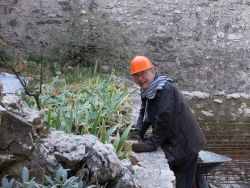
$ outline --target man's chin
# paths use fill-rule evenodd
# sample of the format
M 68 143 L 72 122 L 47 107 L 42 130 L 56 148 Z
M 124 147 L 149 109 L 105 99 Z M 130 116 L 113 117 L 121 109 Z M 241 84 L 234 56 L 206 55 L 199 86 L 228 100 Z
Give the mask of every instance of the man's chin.
M 141 87 L 144 91 L 145 90 L 148 88 L 144 85 L 141 85 Z

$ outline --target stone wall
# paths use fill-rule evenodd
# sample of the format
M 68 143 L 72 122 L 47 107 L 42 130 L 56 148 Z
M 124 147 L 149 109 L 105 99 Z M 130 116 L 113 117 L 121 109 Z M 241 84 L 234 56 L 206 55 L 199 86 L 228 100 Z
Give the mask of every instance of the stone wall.
M 64 32 L 69 31 L 75 26 L 84 25 L 82 32 L 86 30 L 92 31 L 96 27 L 102 27 L 99 31 L 103 31 L 103 37 L 106 31 L 110 32 L 111 39 L 104 38 L 101 42 L 107 43 L 112 39 L 118 41 L 115 49 L 120 48 L 119 54 L 124 60 L 124 67 L 128 67 L 128 60 L 136 54 L 144 54 L 150 57 L 157 66 L 159 73 L 163 73 L 175 79 L 179 87 L 184 90 L 193 91 L 198 90 L 209 93 L 220 92 L 230 93 L 239 92 L 247 92 L 250 88 L 249 76 L 250 63 L 249 56 L 250 46 L 249 42 L 250 28 L 249 24 L 250 14 L 250 0 L 153 0 L 108 0 L 59 0 L 55 1 L 39 0 L 9 0 L 5 1 L 1 1 L 0 8 L 0 42 L 2 46 L 9 46 L 20 49 L 25 52 L 39 52 L 41 42 L 49 48 L 56 44 L 55 33 L 63 34 Z M 118 62 L 110 56 L 103 58 L 115 64 Z M 62 35 L 60 42 L 69 38 Z M 77 34 L 71 36 L 78 37 L 79 29 Z M 54 56 L 59 55 L 53 51 Z
M 229 122 L 246 123 L 250 122 L 250 95 L 245 93 L 241 93 L 227 94 L 223 93 L 223 92 L 212 95 L 208 93 L 195 91 L 196 92 L 192 92 L 182 91 L 182 92 L 187 100 L 188 104 L 190 105 L 193 112 L 198 121 L 203 122 Z

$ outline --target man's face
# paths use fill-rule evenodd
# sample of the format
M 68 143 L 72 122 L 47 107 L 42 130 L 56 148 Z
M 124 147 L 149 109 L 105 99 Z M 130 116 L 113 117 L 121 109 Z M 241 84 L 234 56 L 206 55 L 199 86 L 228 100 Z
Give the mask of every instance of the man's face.
M 155 73 L 153 68 L 152 68 L 150 69 L 149 69 L 136 73 L 132 75 L 133 77 L 134 82 L 144 90 L 146 90 L 150 84 L 154 79 L 155 77 Z

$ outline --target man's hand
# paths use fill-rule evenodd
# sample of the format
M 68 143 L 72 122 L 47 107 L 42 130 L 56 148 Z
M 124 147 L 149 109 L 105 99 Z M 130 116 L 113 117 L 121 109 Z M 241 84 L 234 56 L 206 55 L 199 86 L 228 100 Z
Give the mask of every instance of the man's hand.
M 129 135 L 129 139 L 133 139 L 138 141 L 142 141 L 143 138 L 142 137 L 140 132 L 135 130 L 136 131 L 132 131 Z
M 132 145 L 132 151 L 139 153 L 142 152 L 150 152 L 151 151 L 148 147 L 145 142 L 138 142 L 140 143 L 136 143 Z

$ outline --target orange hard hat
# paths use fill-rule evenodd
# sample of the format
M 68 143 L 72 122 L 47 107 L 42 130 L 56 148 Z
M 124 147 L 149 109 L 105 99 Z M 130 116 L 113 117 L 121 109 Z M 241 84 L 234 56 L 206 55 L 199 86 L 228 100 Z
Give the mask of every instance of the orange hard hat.
M 147 57 L 143 56 L 137 56 L 133 58 L 130 64 L 130 73 L 133 74 L 149 69 L 153 67 L 154 67 L 150 60 Z

